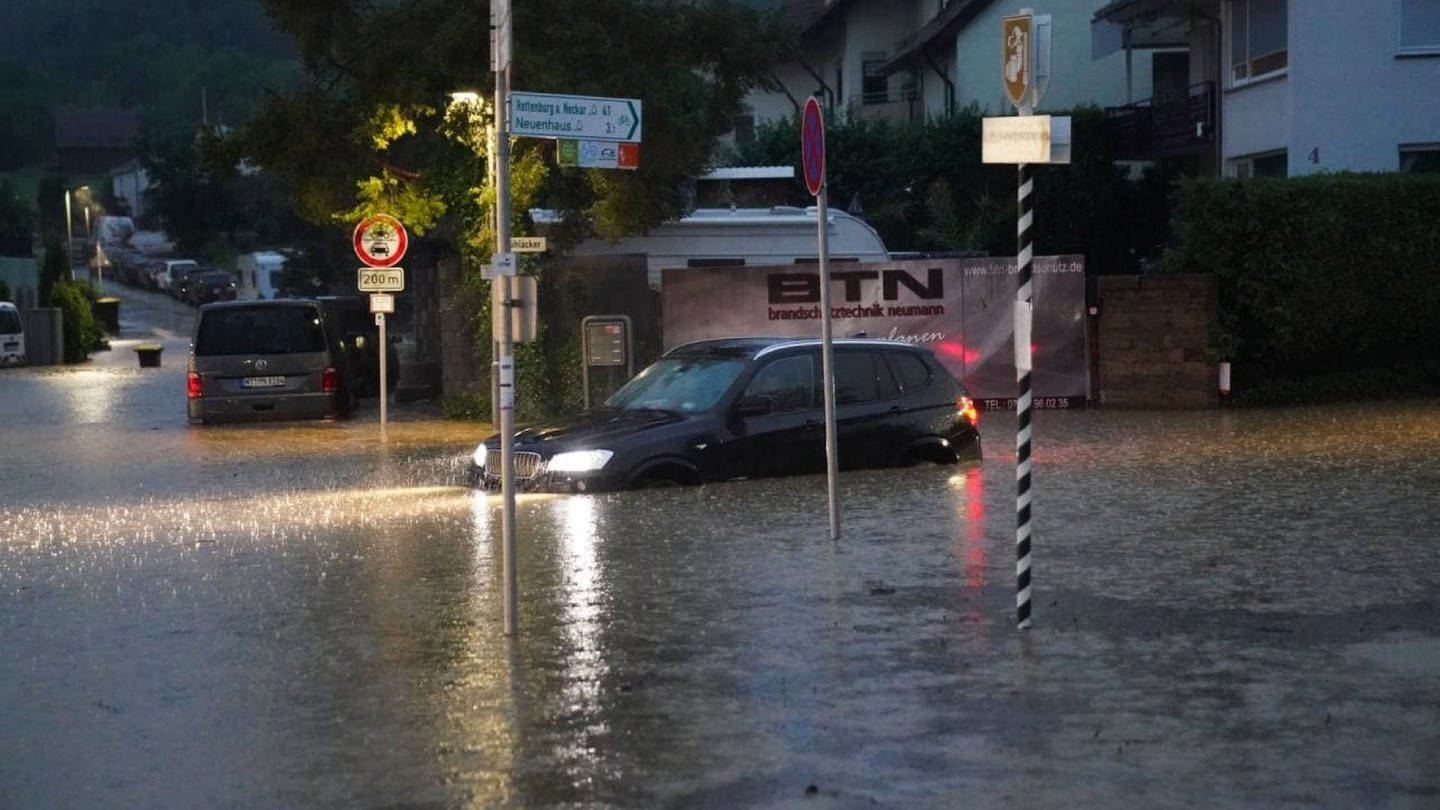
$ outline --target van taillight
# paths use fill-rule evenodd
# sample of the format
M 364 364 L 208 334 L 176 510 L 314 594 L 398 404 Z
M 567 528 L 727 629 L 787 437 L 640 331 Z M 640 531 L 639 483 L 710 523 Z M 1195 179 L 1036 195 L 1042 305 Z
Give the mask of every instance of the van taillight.
M 203 398 L 203 386 L 201 378 L 198 373 L 192 371 L 187 373 L 187 397 L 191 399 Z
M 978 426 L 978 410 L 973 400 L 966 396 L 962 396 L 957 399 L 956 404 L 957 410 L 962 417 L 973 426 Z
M 338 373 L 334 367 L 327 367 L 322 374 L 322 389 L 324 394 L 332 394 L 336 392 L 338 388 Z

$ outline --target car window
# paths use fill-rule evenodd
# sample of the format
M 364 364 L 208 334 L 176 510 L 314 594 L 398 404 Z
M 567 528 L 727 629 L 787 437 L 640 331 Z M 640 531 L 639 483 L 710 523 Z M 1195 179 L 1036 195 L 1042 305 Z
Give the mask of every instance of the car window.
M 279 354 L 321 352 L 327 348 L 319 312 L 315 308 L 286 306 L 282 307 L 247 307 L 219 309 L 208 312 L 201 318 L 195 344 L 195 355 L 200 356 L 247 354 Z
M 773 411 L 778 412 L 808 409 L 814 407 L 814 360 L 810 354 L 775 359 L 761 368 L 745 389 L 743 396 L 765 396 L 771 399 Z
M 23 331 L 18 311 L 10 309 L 8 308 L 0 308 L 0 334 L 15 334 Z
M 891 366 L 898 377 L 903 390 L 907 392 L 921 389 L 929 385 L 931 380 L 931 374 L 928 367 L 921 358 L 907 352 L 892 352 L 888 354 Z
M 704 357 L 674 357 L 660 359 L 642 371 L 604 401 L 607 407 L 630 409 L 654 409 L 690 412 L 712 408 L 733 384 L 745 366 L 745 361 L 734 358 Z
M 869 351 L 840 350 L 835 352 L 835 400 L 837 405 L 844 405 L 868 402 L 895 396 L 898 390 L 889 370 L 879 359 L 876 353 Z

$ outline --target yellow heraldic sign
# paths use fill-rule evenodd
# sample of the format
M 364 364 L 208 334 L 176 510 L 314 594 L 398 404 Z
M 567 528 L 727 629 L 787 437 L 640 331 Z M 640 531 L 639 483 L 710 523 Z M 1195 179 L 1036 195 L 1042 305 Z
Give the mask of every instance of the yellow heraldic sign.
M 1032 86 L 1034 58 L 1034 28 L 1032 14 L 1022 14 L 1003 17 L 1003 79 L 1007 96 L 1012 104 L 1018 108 L 1026 107 Z

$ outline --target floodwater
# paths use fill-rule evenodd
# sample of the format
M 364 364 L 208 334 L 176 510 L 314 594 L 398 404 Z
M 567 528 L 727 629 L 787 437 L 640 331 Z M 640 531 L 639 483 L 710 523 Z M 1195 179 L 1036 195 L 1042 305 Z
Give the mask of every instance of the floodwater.
M 38 808 L 578 808 L 999 807 L 1434 808 L 1440 805 L 1440 402 L 1429 401 L 1266 411 L 1037 413 L 1034 443 L 1034 628 L 1014 628 L 1014 414 L 983 414 L 985 462 L 969 466 L 842 474 L 842 539 L 827 540 L 826 479 L 811 477 L 595 496 L 520 496 L 518 504 L 519 634 L 503 635 L 499 498 L 457 485 L 482 426 L 439 421 L 423 406 L 395 406 L 382 434 L 373 402 L 352 422 L 201 428 L 184 425 L 184 311 L 131 292 L 122 336 L 162 340 L 163 368 L 139 370 L 124 340 L 83 368 L 0 370 L 0 808 Z

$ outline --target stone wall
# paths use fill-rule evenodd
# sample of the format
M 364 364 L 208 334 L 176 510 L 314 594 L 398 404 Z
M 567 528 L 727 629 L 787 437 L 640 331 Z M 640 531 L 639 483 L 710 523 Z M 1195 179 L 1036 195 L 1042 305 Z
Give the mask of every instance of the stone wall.
M 1218 314 L 1215 280 L 1209 275 L 1146 275 L 1138 276 L 1100 276 L 1096 278 L 1098 312 L 1096 318 L 1096 389 L 1101 407 L 1193 409 L 1218 407 L 1218 367 L 1207 359 L 1207 347 L 1216 327 Z

